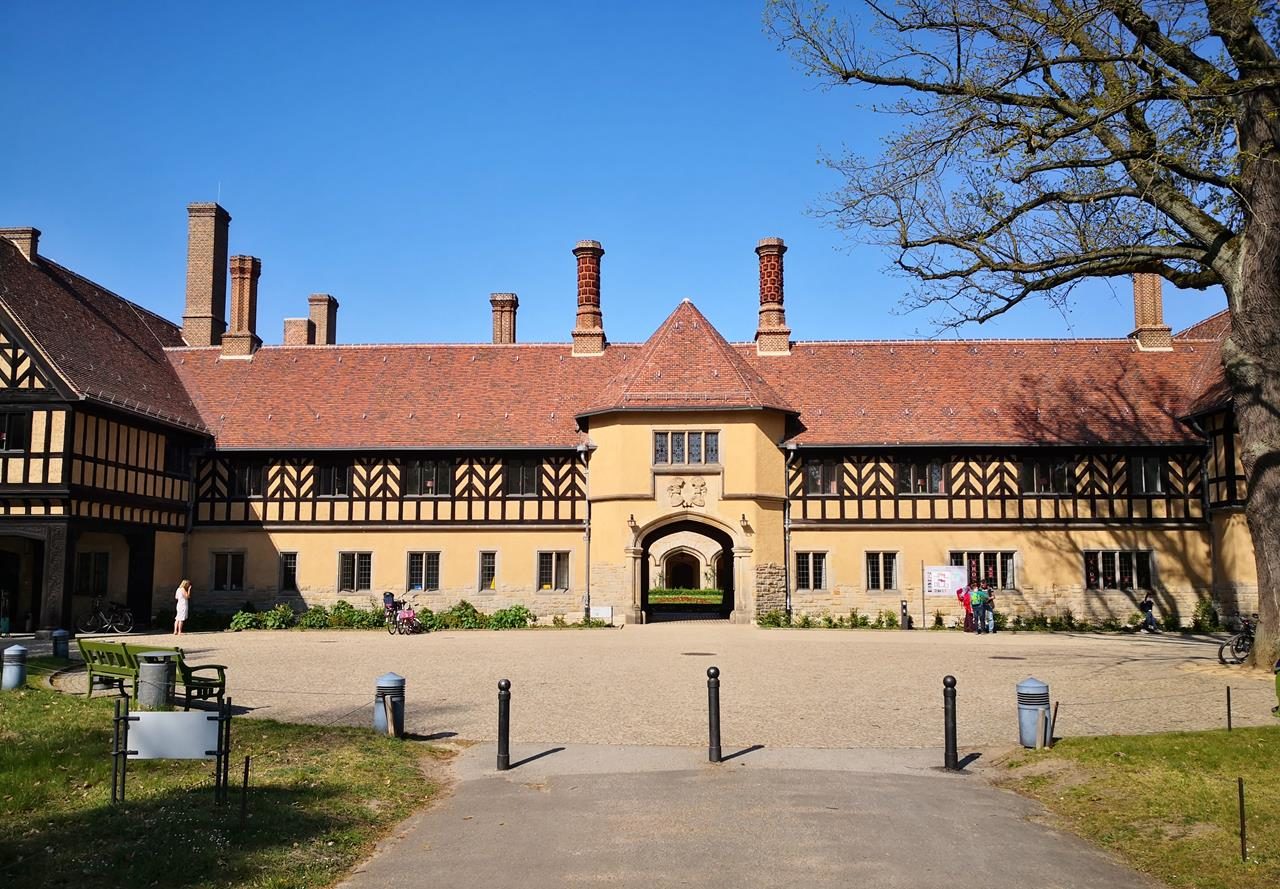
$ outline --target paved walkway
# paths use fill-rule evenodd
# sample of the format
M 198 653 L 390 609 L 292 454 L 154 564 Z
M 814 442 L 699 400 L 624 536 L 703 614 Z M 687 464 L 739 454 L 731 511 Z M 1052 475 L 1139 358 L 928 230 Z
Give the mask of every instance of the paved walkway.
M 1155 884 L 1077 838 L 1057 832 L 1035 819 L 1043 811 L 1034 803 L 987 786 L 979 777 L 935 772 L 921 751 L 759 750 L 717 766 L 706 763 L 703 749 L 523 746 L 513 749 L 513 761 L 535 757 L 507 773 L 494 773 L 492 744 L 470 748 L 455 765 L 460 780 L 452 797 L 410 821 L 343 885 L 347 889 L 373 889 L 385 886 L 483 886 L 488 888 L 606 884 L 617 887 L 849 887 L 931 889 L 1057 887 L 1076 889 L 1151 889 Z
M 411 637 L 354 631 L 191 633 L 180 642 L 194 662 L 227 664 L 232 701 L 257 715 L 294 721 L 368 724 L 376 676 L 392 670 L 408 678 L 407 729 L 417 735 L 483 740 L 496 737 L 496 680 L 506 677 L 513 681 L 513 740 L 562 744 L 705 745 L 706 668 L 715 663 L 721 670 L 724 745 L 804 748 L 942 746 L 941 678 L 949 672 L 959 677 L 959 740 L 963 748 L 1016 742 L 1015 683 L 1031 674 L 1049 683 L 1059 703 L 1058 735 L 1212 728 L 1225 725 L 1225 687 L 1233 685 L 1235 724 L 1273 724 L 1274 691 L 1270 676 L 1216 664 L 1216 644 L 1176 636 L 1136 637 L 1021 633 L 980 637 L 948 632 L 773 630 L 719 623 L 692 622 L 589 631 L 447 632 Z M 173 644 L 168 634 L 137 638 L 139 642 Z M 68 677 L 68 690 L 83 688 L 83 675 Z

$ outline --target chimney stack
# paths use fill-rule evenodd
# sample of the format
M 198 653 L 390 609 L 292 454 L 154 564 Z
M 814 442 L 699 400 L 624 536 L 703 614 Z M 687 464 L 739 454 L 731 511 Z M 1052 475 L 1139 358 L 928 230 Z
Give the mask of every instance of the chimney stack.
M 600 305 L 600 287 L 601 281 L 600 262 L 604 252 L 600 242 L 593 240 L 580 240 L 572 251 L 577 259 L 577 284 L 578 298 L 576 324 L 572 332 L 573 347 L 572 354 L 576 356 L 603 354 L 606 344 Z
M 315 341 L 315 326 L 310 318 L 285 318 L 284 325 L 283 344 L 287 346 L 298 346 L 313 345 Z
M 516 317 L 518 306 L 518 296 L 514 293 L 491 293 L 490 300 L 492 308 L 492 343 L 497 344 L 514 344 L 516 340 Z
M 790 329 L 786 326 L 784 302 L 783 256 L 787 249 L 781 238 L 764 238 L 759 241 L 756 249 L 759 259 L 759 317 L 758 328 L 755 336 L 758 355 L 790 355 Z
M 262 344 L 256 332 L 257 285 L 261 270 L 261 262 L 257 257 L 243 256 L 232 256 L 230 262 L 232 285 L 232 292 L 230 329 L 222 336 L 222 357 L 251 357 Z
M 1130 337 L 1136 341 L 1140 350 L 1154 351 L 1172 350 L 1171 328 L 1163 323 L 1162 277 L 1157 273 L 1138 273 L 1133 276 L 1133 288 L 1135 328 Z
M 188 206 L 189 222 L 186 295 L 186 304 L 183 319 L 183 339 L 192 347 L 218 345 L 226 328 L 226 281 L 230 214 L 216 203 L 193 203 Z
M 332 295 L 319 293 L 310 295 L 309 300 L 309 309 L 310 319 L 314 327 L 314 335 L 311 341 L 317 345 L 334 345 L 336 341 L 336 317 L 339 303 Z
M 16 227 L 12 228 L 0 228 L 0 237 L 13 242 L 28 261 L 34 264 L 38 256 L 38 242 L 41 232 L 33 227 Z

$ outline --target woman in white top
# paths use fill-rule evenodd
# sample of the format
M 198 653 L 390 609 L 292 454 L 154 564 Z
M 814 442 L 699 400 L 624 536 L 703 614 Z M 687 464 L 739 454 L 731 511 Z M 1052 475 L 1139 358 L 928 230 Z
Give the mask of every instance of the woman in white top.
M 176 609 L 173 634 L 181 636 L 184 623 L 188 616 L 191 582 L 184 578 L 175 591 Z

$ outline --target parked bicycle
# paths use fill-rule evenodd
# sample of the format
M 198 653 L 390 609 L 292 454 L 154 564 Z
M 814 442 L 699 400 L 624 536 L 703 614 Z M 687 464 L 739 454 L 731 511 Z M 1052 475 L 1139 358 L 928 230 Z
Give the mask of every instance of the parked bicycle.
M 1222 664 L 1241 664 L 1247 659 L 1253 647 L 1255 631 L 1258 615 L 1254 614 L 1251 618 L 1241 618 L 1242 629 L 1223 643 L 1219 648 L 1218 657 Z
M 77 628 L 80 633 L 99 633 L 104 632 L 127 633 L 133 629 L 134 619 L 128 608 L 121 604 L 112 602 L 104 604 L 101 597 L 94 597 L 90 614 L 77 624 Z
M 417 618 L 415 609 L 407 601 L 395 599 L 392 593 L 388 592 L 383 595 L 384 613 L 384 624 L 389 634 L 398 634 L 409 635 L 422 632 L 423 628 Z

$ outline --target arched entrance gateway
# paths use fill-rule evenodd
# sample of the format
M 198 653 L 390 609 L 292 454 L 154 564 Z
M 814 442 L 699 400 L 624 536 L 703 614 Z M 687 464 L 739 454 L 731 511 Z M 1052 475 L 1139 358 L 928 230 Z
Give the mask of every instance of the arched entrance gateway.
M 735 594 L 733 563 L 735 543 L 730 534 L 716 524 L 696 518 L 683 518 L 654 527 L 641 535 L 638 544 L 640 552 L 639 603 L 646 622 L 685 619 L 728 619 L 734 610 Z M 695 595 L 680 595 L 681 591 L 717 589 L 720 598 L 702 593 Z M 650 597 L 650 591 L 657 589 L 672 590 L 674 594 Z M 679 545 L 663 546 L 674 538 Z

